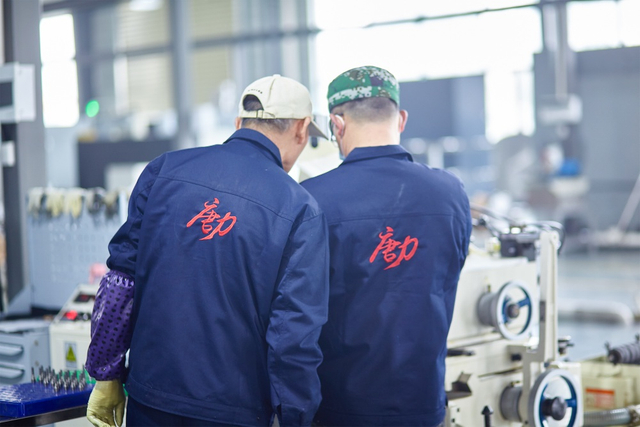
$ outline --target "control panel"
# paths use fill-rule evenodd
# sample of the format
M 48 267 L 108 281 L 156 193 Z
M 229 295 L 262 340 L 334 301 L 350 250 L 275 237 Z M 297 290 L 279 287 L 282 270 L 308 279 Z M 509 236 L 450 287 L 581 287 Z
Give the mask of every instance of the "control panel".
M 99 285 L 95 284 L 80 284 L 74 290 L 70 297 L 55 317 L 49 328 L 50 335 L 51 367 L 56 370 L 73 370 L 82 369 L 85 363 L 91 335 L 91 317 L 96 295 Z
M 82 284 L 77 287 L 73 293 L 71 298 L 65 304 L 55 318 L 53 323 L 62 322 L 67 322 L 90 321 L 97 290 L 98 290 L 98 285 L 90 285 Z

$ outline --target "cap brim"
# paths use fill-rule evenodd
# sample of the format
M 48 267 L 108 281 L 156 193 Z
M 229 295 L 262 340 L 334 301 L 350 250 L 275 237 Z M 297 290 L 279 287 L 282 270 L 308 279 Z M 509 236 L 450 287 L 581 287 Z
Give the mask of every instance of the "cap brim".
M 311 119 L 309 126 L 309 135 L 311 136 L 325 138 L 323 139 L 329 140 L 329 139 L 325 133 L 321 131 L 319 126 L 312 120 Z

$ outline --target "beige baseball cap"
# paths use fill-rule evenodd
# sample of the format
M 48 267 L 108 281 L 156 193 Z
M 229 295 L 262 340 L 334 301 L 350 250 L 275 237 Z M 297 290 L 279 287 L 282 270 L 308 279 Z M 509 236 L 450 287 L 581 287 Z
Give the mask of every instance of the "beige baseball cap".
M 244 91 L 240 99 L 238 117 L 243 118 L 274 119 L 303 119 L 309 116 L 312 120 L 309 125 L 309 135 L 329 139 L 313 119 L 311 98 L 308 89 L 303 85 L 295 80 L 276 74 L 271 76 L 259 79 L 250 84 Z M 243 100 L 248 95 L 255 95 L 263 106 L 263 110 L 253 111 L 246 111 L 243 107 Z

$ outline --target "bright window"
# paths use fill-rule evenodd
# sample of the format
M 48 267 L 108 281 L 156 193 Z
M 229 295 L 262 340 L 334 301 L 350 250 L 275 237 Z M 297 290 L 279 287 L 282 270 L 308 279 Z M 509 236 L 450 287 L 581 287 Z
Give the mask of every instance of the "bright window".
M 595 1 L 593 2 L 577 2 L 569 3 L 567 9 L 568 31 L 568 38 L 570 47 L 575 51 L 579 51 L 610 48 L 619 47 L 617 4 L 612 1 Z
M 578 51 L 613 48 L 628 46 L 640 46 L 640 0 L 620 0 L 618 1 L 605 1 L 573 2 L 568 4 L 568 29 L 569 45 L 573 50 Z
M 69 14 L 42 18 L 40 26 L 40 34 L 42 69 L 42 93 L 44 126 L 49 127 L 71 127 L 77 124 L 79 117 L 77 69 L 75 59 L 75 47 L 73 17 Z
M 620 0 L 618 3 L 618 12 L 620 29 L 619 34 L 621 41 L 624 46 L 640 46 L 640 1 L 636 0 Z
M 457 14 L 487 9 L 492 9 L 525 5 L 537 2 L 528 0 L 457 0 L 453 1 L 431 0 L 395 0 L 392 7 L 388 0 L 315 0 L 314 4 L 315 8 L 314 12 L 315 24 L 321 29 L 358 28 L 375 23 L 415 19 L 421 17 L 440 17 L 453 14 Z
M 375 65 L 388 69 L 401 81 L 477 75 L 485 75 L 487 136 L 493 143 L 517 133 L 531 134 L 534 130 L 532 77 L 533 54 L 542 51 L 541 17 L 538 9 L 532 7 L 412 23 L 356 28 L 368 24 L 428 16 L 436 16 L 531 3 L 526 2 L 478 0 L 453 2 L 433 1 L 420 2 L 397 0 L 394 8 L 385 7 L 389 2 L 374 0 L 341 2 L 322 0 L 314 2 L 318 27 L 328 29 L 319 33 L 316 39 L 317 83 L 318 90 L 313 91 L 314 101 L 318 111 L 326 111 L 326 89 L 331 80 L 342 71 L 362 65 Z

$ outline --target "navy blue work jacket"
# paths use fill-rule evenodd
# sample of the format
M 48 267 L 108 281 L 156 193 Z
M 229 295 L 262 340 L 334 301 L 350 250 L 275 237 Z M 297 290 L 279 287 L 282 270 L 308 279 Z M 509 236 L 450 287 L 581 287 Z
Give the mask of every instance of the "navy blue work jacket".
M 446 340 L 451 320 L 459 275 L 467 255 L 471 229 L 471 221 L 468 198 L 459 179 L 447 172 L 414 162 L 410 154 L 398 145 L 355 148 L 339 167 L 323 175 L 305 181 L 301 184 L 316 198 L 328 221 L 330 238 L 330 289 L 329 318 L 319 341 L 325 358 L 319 369 L 323 399 L 316 418 L 319 424 L 328 426 L 385 425 L 436 426 L 444 419 L 446 397 L 444 387 Z
M 180 415 L 227 424 L 249 426 L 270 424 L 274 409 L 282 425 L 309 425 L 321 399 L 317 369 L 322 357 L 317 341 L 327 315 L 328 293 L 328 245 L 326 221 L 312 196 L 284 172 L 277 147 L 261 133 L 248 129 L 240 129 L 225 144 L 168 152 L 150 162 L 141 175 L 130 197 L 128 220 L 110 241 L 108 267 L 135 276 L 135 292 L 132 317 L 133 324 L 126 389 L 134 399 L 148 406 Z

